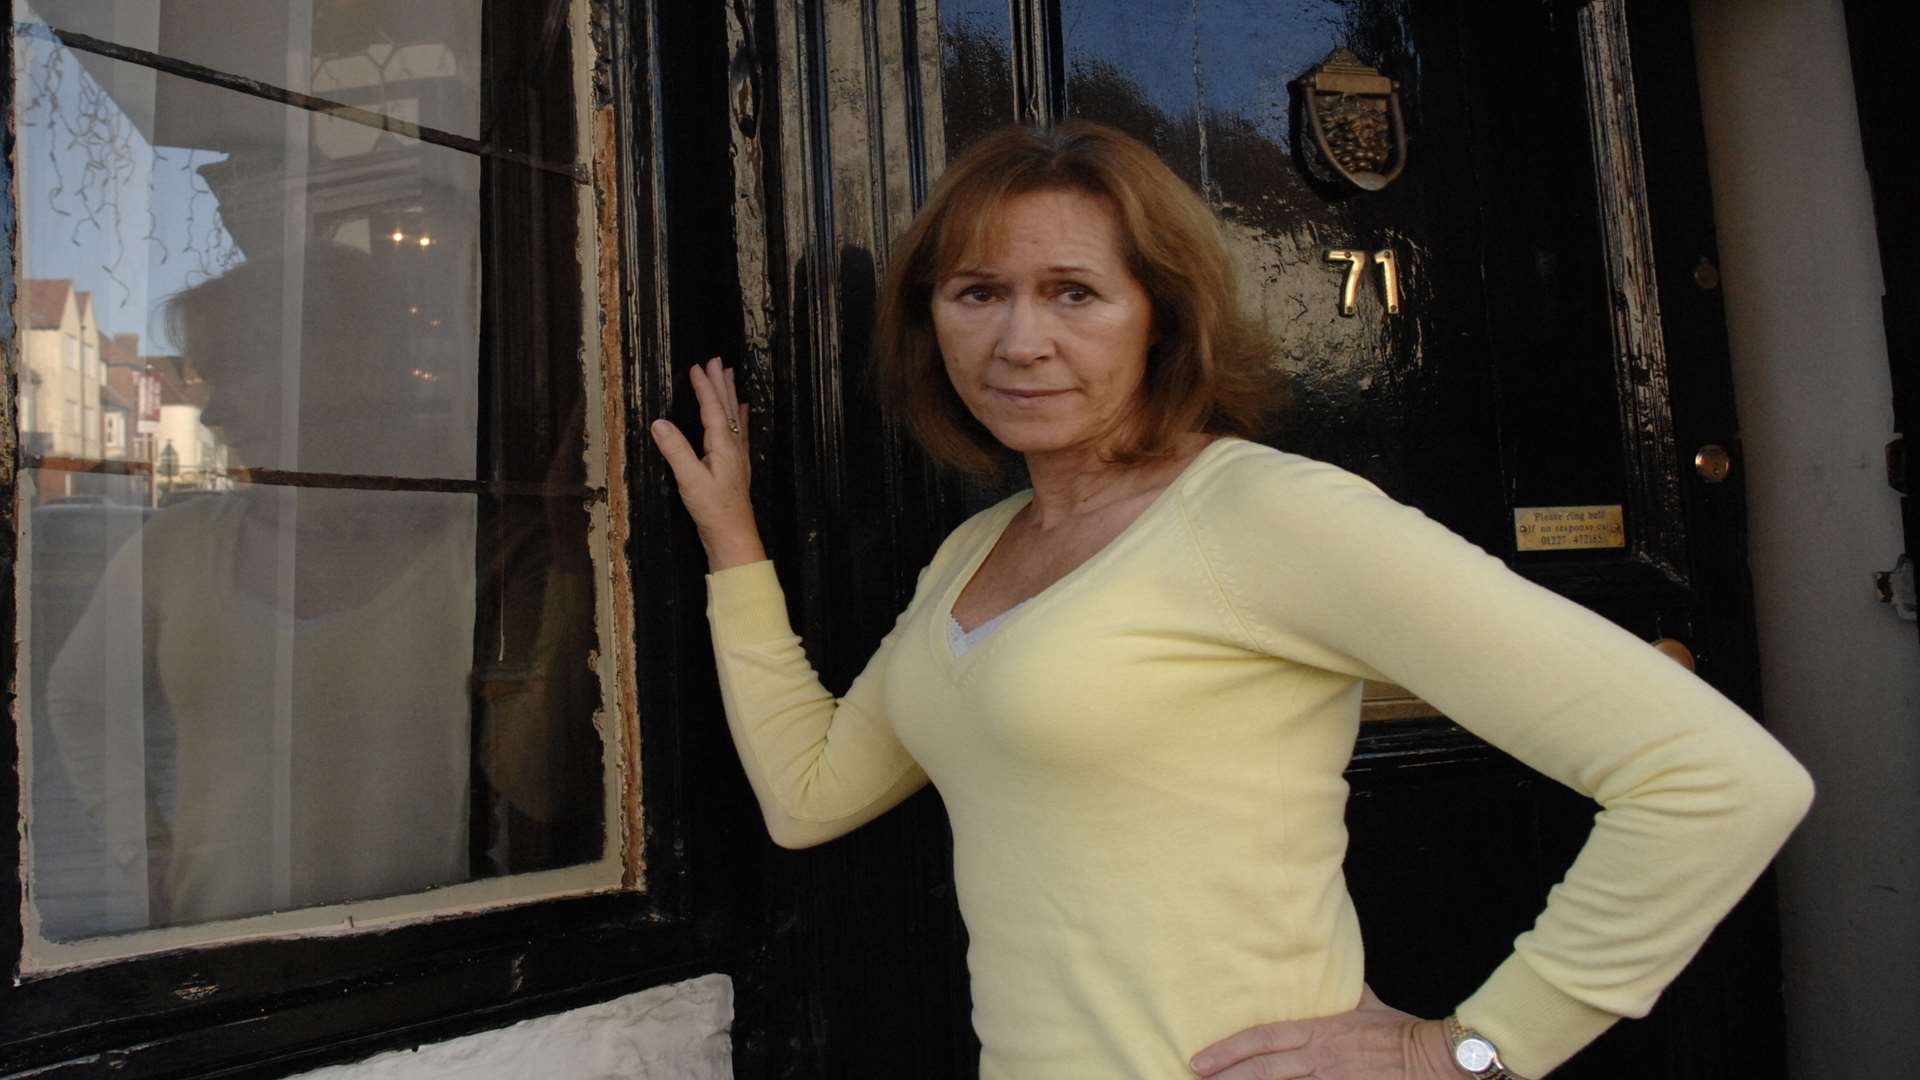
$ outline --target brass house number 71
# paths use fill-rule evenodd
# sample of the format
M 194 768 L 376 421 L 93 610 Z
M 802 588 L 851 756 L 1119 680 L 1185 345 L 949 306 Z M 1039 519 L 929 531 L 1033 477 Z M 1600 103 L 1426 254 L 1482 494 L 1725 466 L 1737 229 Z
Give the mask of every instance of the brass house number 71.
M 1356 315 L 1358 291 L 1370 259 L 1380 267 L 1385 313 L 1398 316 L 1401 312 L 1401 295 L 1396 256 L 1392 249 L 1384 248 L 1375 252 L 1353 249 L 1327 249 L 1324 256 L 1328 263 L 1345 263 L 1347 267 L 1341 293 L 1339 312 L 1342 316 L 1349 317 Z

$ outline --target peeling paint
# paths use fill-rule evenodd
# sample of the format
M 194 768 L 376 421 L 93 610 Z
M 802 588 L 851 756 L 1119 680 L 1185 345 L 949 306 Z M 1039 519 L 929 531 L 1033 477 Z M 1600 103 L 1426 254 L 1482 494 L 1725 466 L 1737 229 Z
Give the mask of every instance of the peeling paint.
M 218 992 L 220 988 L 217 983 L 209 982 L 191 983 L 175 988 L 172 992 L 173 996 L 183 1002 L 190 1003 L 197 1002 Z
M 627 427 L 626 373 L 628 366 L 624 335 L 624 279 L 619 259 L 623 250 L 620 213 L 619 161 L 622 142 L 616 108 L 610 102 L 593 108 L 591 136 L 599 332 L 600 420 L 605 446 L 605 489 L 607 493 L 607 569 L 610 587 L 610 624 L 603 623 L 610 636 L 615 707 L 620 720 L 616 768 L 623 839 L 623 887 L 643 888 L 645 877 L 645 823 L 639 751 L 638 697 L 632 629 L 634 618 L 629 552 L 631 537 L 625 434 Z
M 1624 5 L 1617 0 L 1594 0 L 1578 12 L 1594 168 L 1608 278 L 1613 292 L 1612 314 L 1615 362 L 1620 389 L 1621 430 L 1633 433 L 1626 458 L 1634 553 L 1675 583 L 1685 585 L 1686 539 L 1682 530 L 1686 509 L 1672 411 L 1667 357 Z
M 16 636 L 17 589 L 23 578 L 16 574 L 16 530 L 21 504 L 15 473 L 17 442 L 14 411 L 20 342 L 16 332 L 18 212 L 14 162 L 16 139 L 16 120 L 13 97 L 13 39 L 10 33 L 0 40 L 0 112 L 5 112 L 0 121 L 0 494 L 0 568 L 4 568 L 6 593 L 0 593 L 0 641 L 7 644 L 4 660 L 0 660 L 0 692 L 4 693 L 6 709 L 16 735 L 10 746 L 12 757 L 0 765 L 8 770 L 19 800 L 14 809 L 14 826 L 0 833 L 0 841 L 13 845 L 13 851 L 24 851 L 26 824 L 26 789 L 19 763 L 30 759 L 30 726 L 20 714 L 16 662 L 19 652 Z M 8 938 L 18 931 L 24 939 L 33 917 L 27 877 L 27 859 L 17 859 L 15 880 L 20 914 L 20 926 L 9 929 Z M 12 981 L 18 986 L 22 974 L 16 965 Z
M 764 412 L 769 399 L 761 392 L 763 381 L 755 376 L 770 364 L 774 327 L 774 314 L 769 275 L 767 204 L 763 181 L 762 96 L 751 12 L 739 0 L 729 5 L 727 21 L 730 89 L 732 181 L 734 190 L 734 235 L 737 273 L 741 291 L 745 355 L 738 359 L 747 369 L 750 396 Z

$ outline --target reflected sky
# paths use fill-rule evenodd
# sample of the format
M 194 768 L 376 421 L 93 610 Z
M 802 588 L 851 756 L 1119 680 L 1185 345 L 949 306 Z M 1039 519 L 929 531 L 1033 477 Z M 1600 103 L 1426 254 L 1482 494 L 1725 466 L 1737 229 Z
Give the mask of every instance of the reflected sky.
M 1173 116 L 1183 115 L 1201 101 L 1209 111 L 1234 114 L 1250 122 L 1259 134 L 1283 146 L 1288 139 L 1287 84 L 1324 58 L 1329 40 L 1344 38 L 1349 15 L 1345 5 L 1324 0 L 1299 0 L 1280 4 L 1250 0 L 1207 0 L 1194 4 L 1171 5 L 1152 1 L 1117 5 L 1108 0 L 1063 0 L 1062 33 L 1069 49 L 1069 66 L 1095 58 L 1107 59 L 1137 81 L 1152 103 Z M 1139 63 L 1142 55 L 1166 55 L 1178 52 L 1188 54 L 1188 63 Z M 1125 6 L 1125 17 L 1116 17 L 1116 7 Z
M 172 355 L 179 351 L 154 313 L 166 298 L 234 268 L 245 259 L 222 223 L 217 202 L 197 169 L 226 159 L 226 154 L 191 148 L 153 147 L 72 51 L 35 37 L 20 34 L 15 40 L 19 147 L 23 278 L 71 278 L 77 289 L 92 292 L 101 334 L 139 333 L 146 355 Z M 144 77 L 150 95 L 155 75 L 128 69 L 129 78 Z

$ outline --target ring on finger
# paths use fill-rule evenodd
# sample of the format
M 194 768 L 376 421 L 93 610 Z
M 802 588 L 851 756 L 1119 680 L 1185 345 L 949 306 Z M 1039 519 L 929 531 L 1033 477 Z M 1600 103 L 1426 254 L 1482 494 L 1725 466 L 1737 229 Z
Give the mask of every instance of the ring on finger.
M 730 432 L 736 435 L 742 433 L 737 416 L 728 415 L 727 420 L 727 425 Z

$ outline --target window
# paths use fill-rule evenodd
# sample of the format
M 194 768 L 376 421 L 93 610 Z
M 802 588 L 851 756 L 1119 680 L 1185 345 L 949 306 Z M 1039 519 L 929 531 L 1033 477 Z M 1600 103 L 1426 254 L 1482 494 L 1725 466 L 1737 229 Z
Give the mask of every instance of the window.
M 610 488 L 600 331 L 589 332 L 599 258 L 587 157 L 585 4 L 315 0 L 297 5 L 12 0 L 20 278 L 31 296 L 53 281 L 90 296 L 97 334 L 159 374 L 152 460 L 120 461 L 102 451 L 97 410 L 68 400 L 69 445 L 19 461 L 18 649 L 27 897 L 24 972 L 48 972 L 167 949 L 305 931 L 356 928 L 630 884 L 622 777 L 630 753 L 613 673 L 629 660 L 613 622 L 625 579 L 608 537 L 624 496 Z M 43 379 L 61 377 L 25 347 L 15 361 Z M 67 337 L 61 364 L 79 370 L 80 342 Z M 108 447 L 126 446 L 119 415 L 109 415 Z

